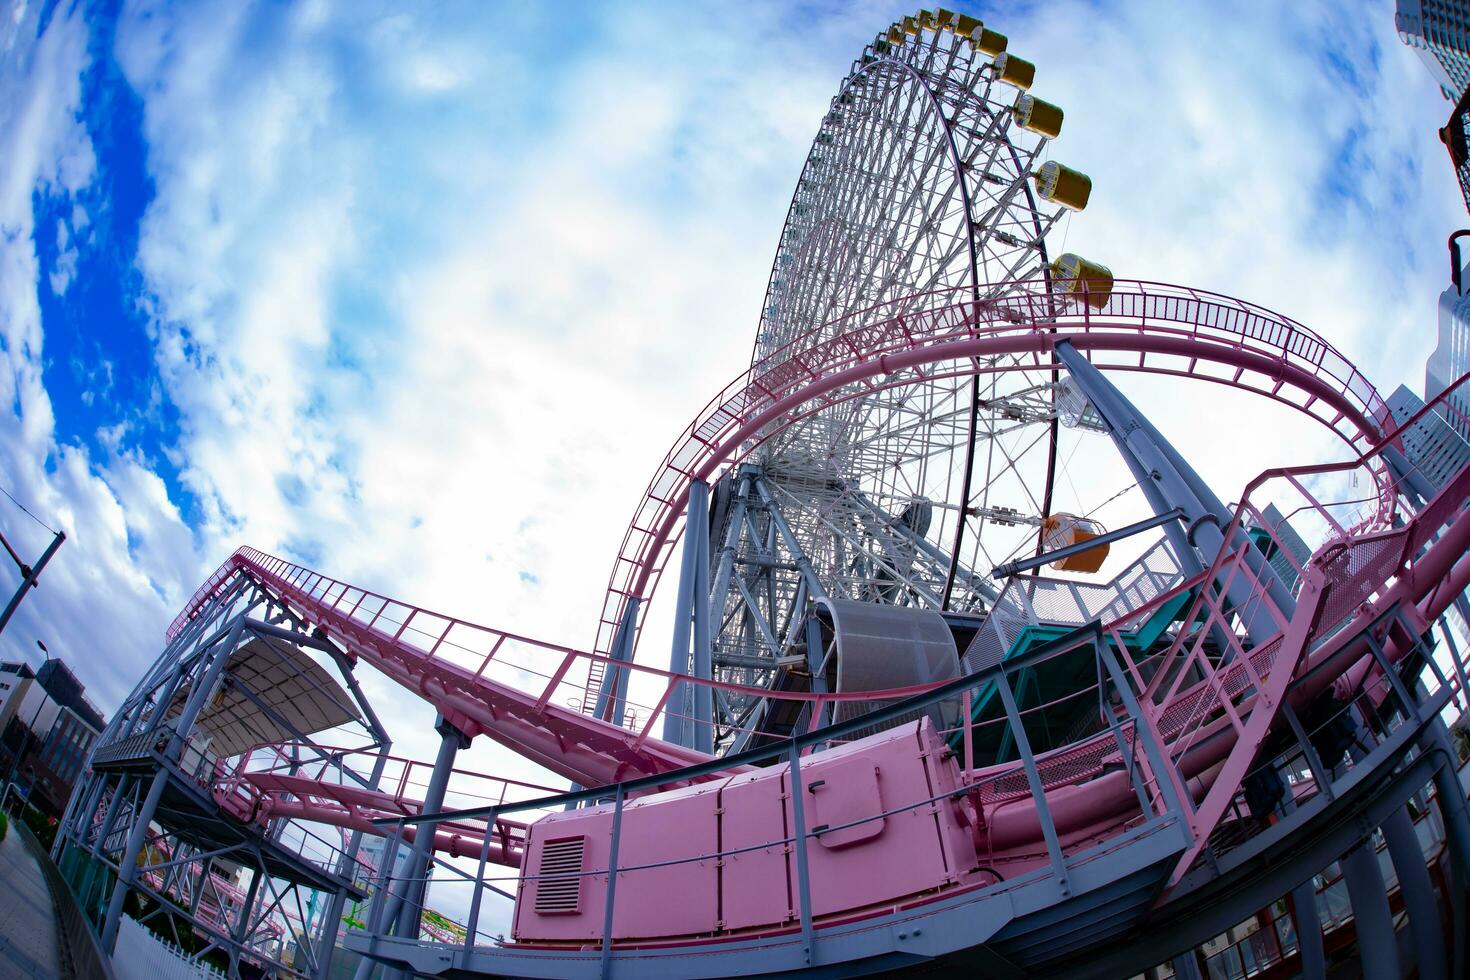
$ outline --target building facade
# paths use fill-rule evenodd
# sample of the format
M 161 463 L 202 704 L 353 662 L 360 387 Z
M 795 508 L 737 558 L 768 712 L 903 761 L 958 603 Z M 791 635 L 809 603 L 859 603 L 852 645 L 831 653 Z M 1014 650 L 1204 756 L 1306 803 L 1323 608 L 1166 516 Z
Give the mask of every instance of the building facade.
M 81 774 L 93 742 L 105 726 L 104 716 L 86 697 L 85 689 L 65 663 L 52 657 L 36 672 L 24 663 L 0 663 L 0 757 L 0 779 L 14 773 L 17 789 L 42 811 L 57 817 L 64 810 L 72 789 Z
M 1470 84 L 1470 6 L 1463 0 L 1396 0 L 1395 25 L 1402 41 L 1415 50 L 1450 102 L 1457 102 Z
M 0 662 L 0 732 L 4 731 L 12 719 L 21 713 L 21 706 L 28 698 L 34 685 L 35 674 L 29 666 L 22 662 Z
M 1439 414 L 1431 412 L 1403 432 L 1404 454 L 1415 472 L 1426 480 L 1431 488 L 1437 489 L 1470 461 L 1470 443 Z M 1395 421 L 1402 424 L 1424 407 L 1425 402 L 1403 384 L 1387 397 L 1386 403 Z
M 1452 284 L 1441 293 L 1438 304 L 1438 343 L 1426 362 L 1424 390 L 1426 399 L 1433 399 L 1470 370 L 1470 264 L 1460 276 L 1464 292 Z M 1451 426 L 1463 436 L 1470 438 L 1470 389 L 1470 382 L 1446 398 L 1459 414 L 1447 413 Z

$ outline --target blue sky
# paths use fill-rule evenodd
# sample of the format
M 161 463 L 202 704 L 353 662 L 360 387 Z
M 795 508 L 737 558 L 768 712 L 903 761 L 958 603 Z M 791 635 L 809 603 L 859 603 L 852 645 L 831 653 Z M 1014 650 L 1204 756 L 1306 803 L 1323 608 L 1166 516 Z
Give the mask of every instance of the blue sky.
M 864 42 L 908 8 L 889 3 L 290 4 L 16 3 L 0 24 L 0 460 L 5 487 L 71 538 L 0 643 L 0 656 L 24 655 L 37 637 L 69 658 L 104 708 L 114 705 L 161 644 L 163 627 L 209 569 L 244 542 L 311 563 L 332 574 L 482 621 L 587 646 L 624 519 L 676 428 L 745 364 L 785 206 L 826 102 Z M 1059 2 L 970 5 L 1039 65 L 1036 93 L 1067 108 L 1067 128 L 1054 154 L 1095 177 L 1094 204 L 1059 228 L 1053 245 L 1100 257 L 1120 275 L 1192 284 L 1257 301 L 1313 326 L 1364 366 L 1384 390 L 1421 375 L 1445 274 L 1444 235 L 1466 221 L 1435 131 L 1449 111 L 1426 72 L 1393 33 L 1391 4 L 1249 3 L 1218 10 L 1157 0 L 1104 5 Z M 1254 409 L 1225 400 L 1165 424 L 1257 426 Z M 0 500 L 0 530 L 36 555 L 48 535 Z M 1213 478 L 1240 485 L 1239 454 L 1205 446 L 1197 463 Z M 410 751 L 427 712 L 396 702 Z M 1284 436 L 1261 452 L 1296 459 L 1313 446 Z

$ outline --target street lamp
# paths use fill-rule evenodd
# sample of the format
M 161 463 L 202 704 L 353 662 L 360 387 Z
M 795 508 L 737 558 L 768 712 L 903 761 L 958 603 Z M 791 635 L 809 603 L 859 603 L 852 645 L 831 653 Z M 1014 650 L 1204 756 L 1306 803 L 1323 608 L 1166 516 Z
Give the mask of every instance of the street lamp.
M 20 749 L 12 760 L 12 766 L 8 777 L 4 794 L 0 796 L 0 809 L 8 800 L 11 788 L 15 785 L 15 776 L 21 759 L 28 747 L 39 719 L 39 715 L 44 707 L 47 694 L 43 686 L 41 693 L 41 700 L 28 727 Z M 36 644 L 43 654 L 43 661 L 42 670 L 50 659 L 48 649 L 42 640 L 37 639 Z M 40 680 L 40 673 L 38 670 L 36 680 L 39 686 Z

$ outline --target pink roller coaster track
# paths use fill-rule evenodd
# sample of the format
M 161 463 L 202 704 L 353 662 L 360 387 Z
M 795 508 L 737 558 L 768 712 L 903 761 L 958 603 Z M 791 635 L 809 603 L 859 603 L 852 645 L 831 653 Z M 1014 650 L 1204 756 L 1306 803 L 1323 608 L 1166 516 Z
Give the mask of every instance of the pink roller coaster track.
M 1193 847 L 1176 868 L 1176 881 L 1219 819 L 1275 716 L 1288 683 L 1309 676 L 1293 697 L 1314 695 L 1365 654 L 1352 629 L 1336 629 L 1346 616 L 1365 622 L 1392 603 L 1407 603 L 1421 622 L 1435 618 L 1470 578 L 1470 522 L 1454 519 L 1470 491 L 1470 474 L 1460 474 L 1429 507 L 1398 528 L 1389 529 L 1396 494 L 1379 457 L 1388 412 L 1369 383 L 1335 350 L 1301 325 L 1227 297 L 1153 284 L 1121 283 L 1105 311 L 1058 310 L 1049 296 L 1029 289 L 979 303 L 964 302 L 863 325 L 873 312 L 847 318 L 829 338 L 807 345 L 768 372 L 747 371 L 710 404 L 671 450 L 640 507 L 616 565 L 597 649 L 605 649 L 628 596 L 651 596 L 678 533 L 687 479 L 706 478 L 749 451 L 750 444 L 826 405 L 862 391 L 911 382 L 910 370 L 941 376 L 974 372 L 976 358 L 994 358 L 980 371 L 1045 366 L 1052 346 L 1066 339 L 1103 369 L 1197 378 L 1263 394 L 1320 420 L 1357 452 L 1350 463 L 1275 471 L 1252 483 L 1235 515 L 1236 526 L 1252 509 L 1249 493 L 1269 477 L 1300 481 L 1322 472 L 1363 469 L 1378 490 L 1375 509 L 1303 568 L 1302 605 L 1291 620 L 1273 610 L 1282 632 L 1199 682 L 1143 685 L 1137 663 L 1127 667 L 1154 698 L 1143 720 L 1169 748 L 1171 779 L 1189 802 Z M 250 573 L 346 650 L 428 700 L 464 732 L 489 736 L 568 778 L 589 786 L 682 768 L 707 758 L 649 735 L 676 685 L 686 683 L 744 690 L 637 665 L 630 668 L 663 692 L 630 729 L 609 724 L 557 701 L 586 701 L 586 676 L 607 657 L 469 623 L 395 601 L 250 549 L 240 549 L 204 584 L 169 630 L 171 636 L 238 570 Z M 973 799 L 994 846 L 1034 850 L 1036 821 L 1024 798 Z M 300 799 L 301 814 L 358 827 L 366 813 L 404 812 L 381 800 L 343 800 L 339 790 L 274 787 Z M 1099 779 L 1055 812 L 1059 830 L 1079 832 L 1117 812 L 1127 786 Z M 1080 781 L 1103 760 L 1080 767 L 1077 746 L 1037 758 L 1048 793 Z M 1205 574 L 1178 587 L 1243 576 L 1257 601 L 1268 602 L 1239 550 L 1226 550 Z M 748 693 L 811 702 L 899 697 L 928 688 L 841 695 Z M 1181 635 L 1170 656 L 1203 664 L 1200 640 Z M 1224 617 L 1204 588 L 1191 615 Z M 1014 764 L 970 775 L 999 786 Z M 1145 606 L 1106 628 L 1115 632 L 1151 609 Z M 513 863 L 516 849 L 509 837 L 496 856 Z M 1020 355 L 1001 366 L 996 355 Z
M 1049 368 L 1051 347 L 1066 339 L 1103 370 L 1195 378 L 1250 391 L 1283 403 L 1322 422 L 1360 453 L 1380 439 L 1390 415 L 1374 388 L 1341 353 L 1305 326 L 1255 305 L 1205 291 L 1150 282 L 1118 281 L 1105 309 L 1061 303 L 1040 280 L 1009 286 L 1007 294 L 978 302 L 968 301 L 968 290 L 934 294 L 933 308 L 915 314 L 897 311 L 915 303 L 912 297 L 853 313 L 798 337 L 770 358 L 775 367 L 752 366 L 715 396 L 668 451 L 634 514 L 613 567 L 594 650 L 607 654 L 629 599 L 651 597 L 680 535 L 689 479 L 708 479 L 723 465 L 743 458 L 759 442 L 827 405 L 883 388 L 912 383 L 919 371 L 930 377 Z M 1383 518 L 1393 503 L 1382 468 L 1375 473 Z

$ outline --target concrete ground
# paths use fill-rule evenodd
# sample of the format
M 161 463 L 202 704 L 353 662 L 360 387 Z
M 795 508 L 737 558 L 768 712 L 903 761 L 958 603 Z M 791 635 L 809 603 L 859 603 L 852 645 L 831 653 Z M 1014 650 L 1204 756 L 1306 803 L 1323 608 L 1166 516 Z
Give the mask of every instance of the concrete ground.
M 55 916 L 50 892 L 40 867 L 13 825 L 0 845 L 0 976 L 46 980 L 56 980 L 59 974 L 58 949 Z

